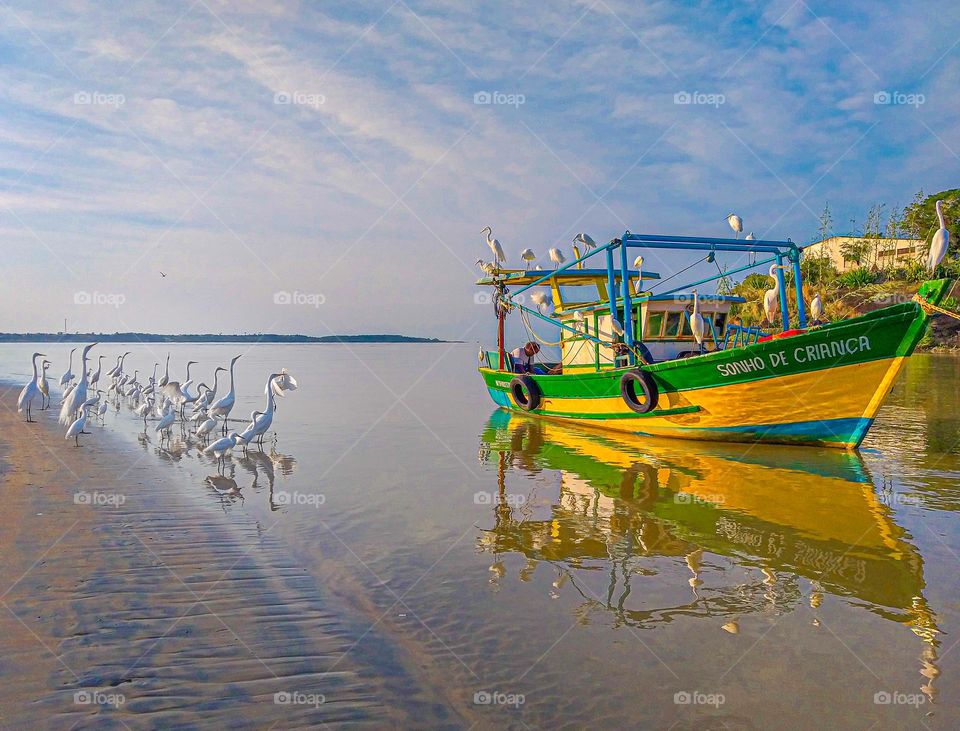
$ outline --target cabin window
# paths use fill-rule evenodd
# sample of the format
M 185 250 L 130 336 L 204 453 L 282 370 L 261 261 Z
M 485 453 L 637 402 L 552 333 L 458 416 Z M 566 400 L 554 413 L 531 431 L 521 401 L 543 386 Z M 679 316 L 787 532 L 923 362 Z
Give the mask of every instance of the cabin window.
M 680 336 L 681 329 L 685 320 L 685 313 L 681 312 L 669 312 L 667 315 L 665 333 L 664 332 L 665 337 L 675 338 Z
M 661 337 L 664 318 L 664 312 L 652 312 L 648 314 L 646 330 L 643 335 L 644 338 L 651 338 L 656 339 Z
M 723 333 L 725 328 L 726 322 L 726 313 L 718 312 L 713 315 L 714 319 L 714 323 L 715 329 L 718 334 Z
M 594 303 L 600 301 L 598 286 L 594 283 L 587 284 L 567 284 L 558 286 L 561 301 L 566 308 L 572 305 L 578 305 Z

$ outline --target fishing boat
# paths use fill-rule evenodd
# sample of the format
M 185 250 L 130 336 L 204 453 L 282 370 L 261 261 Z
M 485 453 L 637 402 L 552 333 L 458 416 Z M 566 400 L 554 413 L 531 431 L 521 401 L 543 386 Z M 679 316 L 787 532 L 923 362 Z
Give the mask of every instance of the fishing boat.
M 948 294 L 953 280 L 940 279 L 923 282 L 916 297 L 848 320 L 808 324 L 800 263 L 803 249 L 791 241 L 757 240 L 635 234 L 628 232 L 551 271 L 510 270 L 489 265 L 477 284 L 494 288 L 491 299 L 498 321 L 498 349 L 479 353 L 479 372 L 496 405 L 538 416 L 637 435 L 720 441 L 786 443 L 854 449 L 861 444 L 905 362 L 925 333 L 928 319 Z M 741 298 L 699 294 L 697 287 L 769 264 L 782 327 L 764 329 L 730 321 L 729 311 Z M 629 264 L 631 250 L 700 252 L 696 261 L 715 262 L 718 255 L 731 253 L 763 259 L 717 274 L 659 292 L 657 288 L 669 279 L 637 267 L 640 257 Z M 504 343 L 504 320 L 516 312 L 532 337 L 537 337 L 530 321 L 543 320 L 559 328 L 561 360 L 528 373 L 518 373 Z M 790 269 L 796 294 L 795 322 L 791 317 L 784 271 Z M 598 254 L 606 258 L 604 267 L 591 269 L 587 261 Z

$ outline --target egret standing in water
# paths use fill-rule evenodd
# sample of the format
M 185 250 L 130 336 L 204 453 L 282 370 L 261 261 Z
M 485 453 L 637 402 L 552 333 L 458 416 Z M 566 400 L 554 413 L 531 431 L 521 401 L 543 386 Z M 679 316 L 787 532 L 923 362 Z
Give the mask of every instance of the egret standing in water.
M 71 349 L 69 354 L 68 369 L 63 374 L 60 379 L 59 384 L 61 387 L 65 387 L 72 381 L 74 377 L 72 373 L 72 361 L 73 355 L 77 348 L 76 347 Z
M 37 357 L 45 357 L 45 354 L 39 353 L 34 353 L 32 357 L 32 378 L 23 388 L 19 394 L 17 407 L 19 414 L 26 414 L 26 421 L 32 423 L 31 412 L 32 401 L 40 392 L 38 384 L 38 376 Z
M 211 405 L 208 412 L 211 417 L 223 417 L 223 431 L 226 433 L 229 415 L 235 403 L 235 382 L 234 369 L 236 361 L 240 359 L 241 355 L 238 355 L 231 360 L 229 371 L 230 373 L 230 391 Z
M 238 439 L 240 435 L 236 432 L 231 432 L 229 436 L 223 437 L 215 441 L 203 450 L 203 454 L 213 455 L 217 460 L 219 465 L 224 465 L 226 454 L 231 450 L 236 447 Z
M 810 305 L 810 313 L 813 325 L 819 325 L 823 314 L 823 304 L 819 293 L 816 293 L 812 299 Z
M 41 397 L 41 410 L 46 410 L 49 406 L 49 382 L 47 378 L 47 370 L 51 365 L 51 361 L 43 360 L 41 371 L 37 384 Z
M 934 233 L 928 255 L 927 264 L 928 271 L 932 274 L 945 256 L 949 246 L 949 232 L 946 228 L 942 210 L 942 200 L 936 201 L 936 211 L 939 222 L 939 229 Z
M 739 234 L 743 231 L 743 222 L 741 217 L 731 212 L 725 219 L 736 234 L 736 238 L 739 238 Z
M 763 305 L 766 318 L 770 325 L 774 326 L 774 317 L 779 311 L 779 295 L 780 291 L 778 278 L 776 276 L 776 269 L 787 269 L 782 265 L 771 265 L 769 272 L 769 276 L 773 279 L 774 287 L 765 291 Z
M 497 267 L 506 261 L 504 252 L 500 243 L 498 240 L 492 237 L 492 229 L 488 226 L 481 231 L 481 233 L 486 233 L 486 242 L 494 257 L 493 265 Z
M 699 299 L 698 290 L 692 290 L 693 298 L 693 310 L 689 317 L 690 323 L 691 331 L 698 345 L 701 355 L 703 352 L 703 342 L 705 334 L 705 322 L 703 317 L 699 311 Z

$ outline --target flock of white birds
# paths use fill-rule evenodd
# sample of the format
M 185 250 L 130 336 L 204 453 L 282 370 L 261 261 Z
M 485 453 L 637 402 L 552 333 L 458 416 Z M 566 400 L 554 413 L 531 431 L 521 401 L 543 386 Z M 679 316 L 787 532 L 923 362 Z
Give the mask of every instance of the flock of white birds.
M 229 416 L 236 402 L 234 368 L 240 354 L 231 360 L 229 368 L 215 368 L 212 388 L 200 382 L 194 391 L 190 370 L 197 362 L 187 361 L 185 381 L 181 382 L 170 379 L 170 357 L 168 353 L 163 375 L 157 378 L 158 363 L 154 364 L 153 373 L 145 383 L 140 382 L 138 369 L 131 374 L 124 372 L 124 362 L 130 351 L 118 356 L 113 368 L 103 373 L 103 355 L 98 357 L 96 371 L 87 368 L 89 352 L 97 343 L 83 347 L 80 360 L 80 378 L 72 373 L 75 348 L 70 350 L 68 366 L 58 382 L 62 390 L 58 423 L 68 427 L 64 439 L 74 439 L 76 447 L 91 416 L 102 421 L 111 403 L 119 410 L 121 402 L 126 402 L 138 417 L 143 419 L 145 432 L 150 418 L 157 420 L 154 428 L 161 440 L 170 439 L 172 426 L 178 417 L 185 426 L 189 424 L 198 439 L 205 445 L 204 453 L 213 456 L 221 463 L 232 449 L 254 443 L 262 445 L 264 436 L 273 423 L 277 396 L 298 388 L 297 380 L 284 369 L 268 376 L 264 391 L 266 402 L 264 409 L 251 412 L 250 423 L 240 432 L 227 433 Z M 33 402 L 39 397 L 41 411 L 50 407 L 50 381 L 46 374 L 51 364 L 42 352 L 32 354 L 33 377 L 21 390 L 18 400 L 18 411 L 31 423 Z M 229 373 L 229 392 L 217 398 L 220 372 Z M 223 436 L 208 444 L 219 427 Z M 44 359 L 38 367 L 38 358 Z
M 949 232 L 946 228 L 942 208 L 942 201 L 936 201 L 939 228 L 933 235 L 926 261 L 926 269 L 932 275 L 943 259 L 949 249 Z M 772 265 L 768 272 L 774 286 L 764 292 L 763 307 L 767 322 L 773 325 L 780 309 L 780 286 L 776 271 L 788 268 L 781 265 Z M 476 265 L 489 276 L 497 275 L 506 259 L 502 245 L 492 234 L 492 228 L 487 226 L 480 232 L 486 234 L 486 242 L 493 256 L 491 263 L 478 258 Z M 596 240 L 584 233 L 578 233 L 571 242 L 575 260 L 597 248 Z M 694 302 L 693 312 L 690 316 L 692 331 L 698 343 L 702 343 L 702 335 L 705 330 L 705 325 L 698 310 L 698 292 L 693 290 Z M 820 293 L 815 293 L 808 306 L 807 311 L 813 324 L 820 324 L 824 314 L 824 306 Z M 743 231 L 743 219 L 732 211 L 725 219 L 737 238 Z M 547 251 L 555 270 L 566 263 L 566 258 L 560 248 L 553 247 Z M 544 292 L 533 292 L 530 299 L 541 309 L 552 306 L 550 295 Z M 520 253 L 520 258 L 524 263 L 527 271 L 538 258 L 533 249 L 525 248 Z M 642 273 L 643 257 L 638 255 L 632 264 Z M 624 333 L 615 319 L 611 325 L 617 336 Z M 641 274 L 637 281 L 637 294 L 641 292 L 643 279 Z M 757 239 L 752 232 L 745 235 L 745 240 L 752 241 Z M 537 264 L 534 270 L 542 270 L 542 266 Z

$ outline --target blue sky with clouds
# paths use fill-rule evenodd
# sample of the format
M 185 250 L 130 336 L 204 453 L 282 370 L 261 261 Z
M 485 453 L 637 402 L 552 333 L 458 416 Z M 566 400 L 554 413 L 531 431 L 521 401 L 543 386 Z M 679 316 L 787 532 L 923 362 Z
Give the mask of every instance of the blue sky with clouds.
M 876 202 L 907 204 L 915 191 L 957 187 L 960 158 L 960 7 L 955 3 L 850 2 L 683 3 L 606 0 L 549 3 L 437 1 L 312 3 L 259 1 L 101 2 L 0 3 L 0 223 L 6 255 L 0 302 L 0 331 L 57 330 L 66 316 L 71 330 L 142 330 L 166 332 L 395 332 L 489 340 L 491 313 L 474 305 L 475 259 L 488 253 L 479 229 L 490 224 L 515 264 L 521 248 L 565 247 L 579 230 L 605 241 L 625 230 L 726 236 L 725 214 L 736 210 L 756 236 L 810 241 L 825 201 L 830 201 L 838 231 Z M 276 292 L 298 293 L 293 305 L 275 304 Z M 653 263 L 661 271 L 680 262 L 669 259 Z

